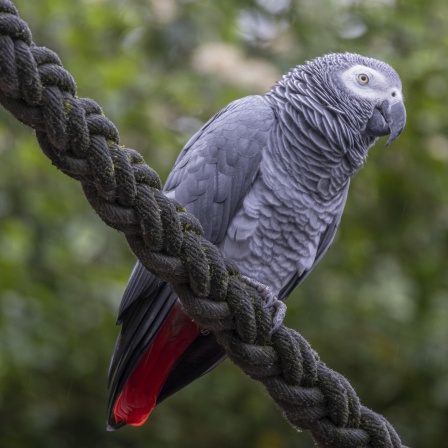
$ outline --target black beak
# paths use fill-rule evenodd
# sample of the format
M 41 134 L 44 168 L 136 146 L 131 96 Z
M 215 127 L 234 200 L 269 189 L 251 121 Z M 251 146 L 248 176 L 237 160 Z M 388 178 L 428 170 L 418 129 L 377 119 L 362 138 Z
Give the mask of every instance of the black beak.
M 368 122 L 365 131 L 368 135 L 379 136 L 390 135 L 388 140 L 386 146 L 396 140 L 401 133 L 406 123 L 406 111 L 403 102 L 400 100 L 391 104 L 387 99 L 383 103 L 374 109 L 374 113 Z

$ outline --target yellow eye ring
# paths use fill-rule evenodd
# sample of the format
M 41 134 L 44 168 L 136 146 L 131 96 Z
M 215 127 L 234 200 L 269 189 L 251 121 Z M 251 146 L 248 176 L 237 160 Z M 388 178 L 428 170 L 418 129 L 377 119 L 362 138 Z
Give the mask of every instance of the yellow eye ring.
M 358 75 L 358 81 L 361 85 L 365 85 L 368 84 L 369 80 L 369 78 L 367 74 L 362 73 Z

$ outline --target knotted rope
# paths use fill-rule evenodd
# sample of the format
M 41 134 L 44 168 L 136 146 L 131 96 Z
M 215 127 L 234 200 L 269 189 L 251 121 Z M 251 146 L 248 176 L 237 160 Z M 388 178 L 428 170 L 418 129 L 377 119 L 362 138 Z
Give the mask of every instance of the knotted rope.
M 145 163 L 139 153 L 131 149 L 119 147 L 118 129 L 103 114 L 101 109 L 93 100 L 76 98 L 76 84 L 53 51 L 34 45 L 28 25 L 20 18 L 11 0 L 0 0 L 0 103 L 23 123 L 35 129 L 38 141 L 45 155 L 64 173 L 80 181 L 88 201 L 105 223 L 124 233 L 131 248 L 146 268 L 172 285 L 189 315 L 204 329 L 214 332 L 227 354 L 246 374 L 262 383 L 290 423 L 296 428 L 309 429 L 320 447 L 402 447 L 400 438 L 386 419 L 363 406 L 350 384 L 343 376 L 327 367 L 300 334 L 282 324 L 272 333 L 274 307 L 266 307 L 266 292 L 245 282 L 235 264 L 221 255 L 217 248 L 203 238 L 200 223 L 180 205 L 163 195 L 159 176 Z

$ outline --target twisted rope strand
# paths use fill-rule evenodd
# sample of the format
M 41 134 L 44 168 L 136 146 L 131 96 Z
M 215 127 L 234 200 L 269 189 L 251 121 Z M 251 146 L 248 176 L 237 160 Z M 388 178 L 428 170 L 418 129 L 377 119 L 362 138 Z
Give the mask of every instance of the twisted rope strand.
M 275 302 L 264 289 L 244 281 L 234 262 L 221 256 L 219 250 L 203 238 L 201 226 L 195 217 L 185 212 L 181 205 L 163 195 L 159 177 L 135 150 L 120 147 L 118 131 L 93 100 L 76 98 L 76 85 L 71 75 L 63 68 L 58 56 L 50 50 L 34 45 L 28 25 L 21 18 L 10 0 L 0 0 L 0 102 L 17 119 L 34 129 L 41 149 L 57 168 L 81 183 L 88 201 L 106 224 L 124 233 L 131 248 L 147 269 L 172 285 L 189 315 L 204 329 L 215 333 L 218 341 L 225 349 L 228 356 L 248 375 L 262 383 L 292 426 L 310 430 L 319 446 L 338 448 L 362 447 L 395 448 L 402 447 L 400 439 L 391 425 L 381 416 L 361 405 L 355 392 L 346 379 L 320 361 L 317 354 L 300 334 L 275 320 Z M 273 326 L 279 328 L 272 333 Z

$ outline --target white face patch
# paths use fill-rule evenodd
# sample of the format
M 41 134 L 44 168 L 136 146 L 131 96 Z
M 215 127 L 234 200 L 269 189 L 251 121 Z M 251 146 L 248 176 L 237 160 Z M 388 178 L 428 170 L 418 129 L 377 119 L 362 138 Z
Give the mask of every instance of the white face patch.
M 388 100 L 395 102 L 402 99 L 401 85 L 397 85 L 387 78 L 379 71 L 363 65 L 356 65 L 344 71 L 340 76 L 342 81 L 347 88 L 361 98 L 375 101 Z

